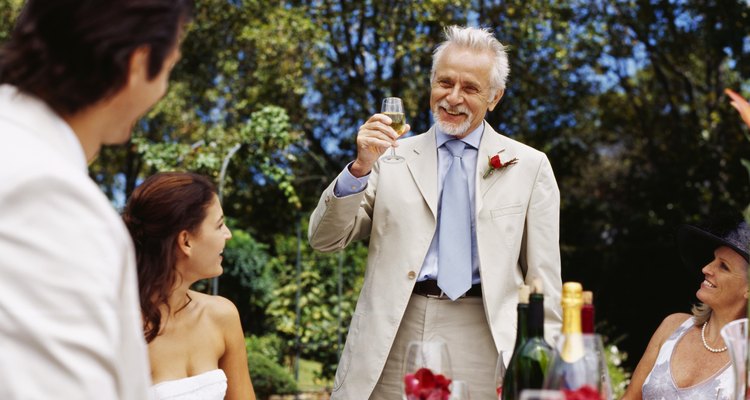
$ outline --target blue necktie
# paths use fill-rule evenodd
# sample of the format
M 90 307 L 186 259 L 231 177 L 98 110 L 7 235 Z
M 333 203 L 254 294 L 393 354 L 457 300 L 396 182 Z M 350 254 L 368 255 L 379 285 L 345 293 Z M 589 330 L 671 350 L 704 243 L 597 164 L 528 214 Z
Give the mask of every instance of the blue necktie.
M 471 289 L 472 277 L 470 196 L 467 177 L 463 167 L 462 158 L 465 147 L 464 141 L 456 140 L 450 140 L 444 144 L 453 157 L 445 179 L 442 192 L 439 228 L 438 259 L 438 285 L 447 296 L 455 300 Z

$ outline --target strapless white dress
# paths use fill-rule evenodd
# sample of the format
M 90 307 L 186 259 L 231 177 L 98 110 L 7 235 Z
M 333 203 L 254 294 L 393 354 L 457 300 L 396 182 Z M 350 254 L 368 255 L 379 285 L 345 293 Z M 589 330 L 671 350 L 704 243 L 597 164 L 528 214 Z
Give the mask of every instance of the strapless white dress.
M 227 379 L 224 371 L 220 369 L 216 369 L 193 376 L 176 380 L 164 381 L 152 386 L 151 391 L 151 398 L 155 400 L 223 400 L 225 396 L 227 388 Z

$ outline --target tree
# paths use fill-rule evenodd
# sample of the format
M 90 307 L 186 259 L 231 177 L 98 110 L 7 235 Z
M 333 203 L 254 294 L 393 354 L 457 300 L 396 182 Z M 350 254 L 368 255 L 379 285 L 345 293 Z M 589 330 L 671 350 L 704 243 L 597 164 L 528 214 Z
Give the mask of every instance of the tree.
M 174 70 L 170 93 L 137 127 L 132 144 L 124 148 L 104 150 L 91 172 L 94 178 L 118 205 L 142 177 L 163 169 L 191 169 L 217 178 L 228 151 L 240 142 L 243 146 L 229 164 L 224 196 L 225 212 L 260 245 L 250 245 L 239 258 L 254 259 L 253 274 L 266 255 L 274 277 L 274 299 L 259 330 L 279 328 L 290 341 L 295 331 L 290 324 L 296 292 L 292 244 L 299 215 L 313 209 L 321 192 L 354 155 L 353 142 L 358 126 L 378 109 L 380 98 L 393 94 L 404 98 L 414 135 L 429 128 L 429 77 L 432 50 L 440 40 L 444 25 L 487 25 L 509 49 L 512 73 L 502 102 L 487 118 L 496 130 L 548 153 L 561 190 L 561 246 L 564 280 L 577 280 L 595 290 L 599 315 L 610 321 L 616 333 L 629 335 L 620 344 L 634 364 L 659 321 L 670 312 L 687 310 L 696 287 L 681 266 L 671 234 L 679 224 L 700 222 L 729 210 L 739 210 L 750 201 L 750 192 L 740 160 L 750 147 L 722 92 L 725 87 L 745 89 L 750 82 L 750 11 L 744 1 L 653 0 L 529 1 L 449 0 L 403 1 L 283 0 L 271 3 L 258 0 L 198 0 L 195 17 L 182 47 L 183 59 Z M 310 342 L 331 343 L 331 310 L 336 259 L 304 250 L 303 265 L 306 308 L 302 336 Z M 346 251 L 347 306 L 340 308 L 346 322 L 358 289 L 364 243 Z M 4 39 L 22 2 L 16 0 L 0 0 L 0 42 Z M 334 352 L 305 348 L 307 353 L 333 366 Z M 233 287 L 229 297 L 242 301 Z M 260 318 L 260 304 L 251 318 Z
M 143 177 L 158 171 L 175 169 L 191 170 L 218 178 L 222 162 L 231 148 L 238 144 L 243 145 L 229 164 L 225 189 L 225 211 L 236 218 L 241 227 L 252 227 L 253 233 L 267 241 L 273 236 L 272 232 L 292 223 L 287 210 L 300 208 L 300 201 L 295 191 L 293 167 L 298 157 L 307 151 L 301 132 L 306 114 L 301 106 L 306 84 L 302 76 L 313 67 L 315 56 L 304 58 L 295 55 L 311 53 L 318 30 L 300 9 L 259 1 L 197 0 L 193 19 L 181 48 L 182 58 L 173 72 L 168 95 L 136 126 L 131 146 L 105 149 L 91 169 L 92 176 L 111 197 L 126 197 Z

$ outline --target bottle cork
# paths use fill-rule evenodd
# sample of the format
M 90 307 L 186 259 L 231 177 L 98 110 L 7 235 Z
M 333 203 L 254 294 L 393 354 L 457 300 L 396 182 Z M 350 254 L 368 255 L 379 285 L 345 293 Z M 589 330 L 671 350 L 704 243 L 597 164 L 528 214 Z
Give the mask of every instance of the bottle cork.
M 530 288 L 529 286 L 524 284 L 519 287 L 519 298 L 518 302 L 524 304 L 529 304 Z
M 593 292 L 591 291 L 583 291 L 582 293 L 583 299 L 583 303 L 586 304 L 593 304 Z
M 544 294 L 543 285 L 542 281 L 539 277 L 535 276 L 531 279 L 531 293 L 540 294 Z

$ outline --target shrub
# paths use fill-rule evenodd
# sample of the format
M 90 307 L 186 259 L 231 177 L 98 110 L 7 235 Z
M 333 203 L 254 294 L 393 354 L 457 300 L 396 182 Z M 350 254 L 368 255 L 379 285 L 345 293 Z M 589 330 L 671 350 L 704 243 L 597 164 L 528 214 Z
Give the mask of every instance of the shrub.
M 270 353 L 279 354 L 277 349 L 270 347 L 261 347 L 265 344 L 271 344 L 280 340 L 274 336 L 259 337 L 251 336 L 246 339 L 246 346 L 251 377 L 256 396 L 260 400 L 267 399 L 273 394 L 293 394 L 298 392 L 296 383 L 291 373 L 278 362 L 276 357 Z

